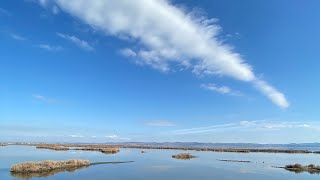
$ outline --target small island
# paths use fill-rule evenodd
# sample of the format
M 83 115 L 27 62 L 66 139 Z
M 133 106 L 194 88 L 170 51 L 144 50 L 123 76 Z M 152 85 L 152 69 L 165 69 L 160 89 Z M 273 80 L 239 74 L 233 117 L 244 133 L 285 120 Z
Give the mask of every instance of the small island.
M 58 151 L 66 151 L 70 149 L 67 147 L 65 147 L 57 145 L 38 145 L 40 146 L 36 146 L 36 148 L 41 149 L 46 149 Z
M 306 172 L 310 173 L 311 174 L 320 174 L 320 166 L 314 165 L 315 164 L 311 164 L 307 166 L 306 166 L 299 164 L 295 164 L 291 165 L 286 165 L 285 167 L 281 167 L 289 171 L 297 173 Z
M 76 150 L 89 151 L 99 151 L 106 154 L 114 154 L 120 152 L 120 149 L 116 147 L 105 147 L 101 148 L 91 147 L 85 147 L 81 148 L 76 148 L 72 150 Z
M 31 173 L 46 172 L 60 169 L 62 170 L 75 167 L 83 167 L 91 165 L 89 160 L 74 160 L 60 161 L 46 160 L 48 161 L 36 162 L 27 162 L 19 164 L 13 165 L 10 170 L 11 172 L 20 173 Z
M 179 159 L 189 159 L 197 157 L 189 153 L 179 153 L 181 154 L 172 155 L 172 158 Z

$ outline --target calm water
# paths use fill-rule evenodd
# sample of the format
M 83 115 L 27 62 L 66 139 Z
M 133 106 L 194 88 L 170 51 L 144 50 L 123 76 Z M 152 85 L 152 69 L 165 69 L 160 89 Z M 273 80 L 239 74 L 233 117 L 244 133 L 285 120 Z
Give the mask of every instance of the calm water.
M 57 151 L 38 149 L 34 147 L 22 146 L 5 146 L 0 148 L 0 180 L 21 179 L 10 175 L 9 169 L 12 164 L 21 163 L 27 161 L 59 160 L 76 159 L 87 159 L 92 162 L 111 161 L 128 161 L 132 160 L 136 162 L 125 164 L 112 164 L 91 166 L 72 172 L 61 172 L 49 177 L 33 178 L 36 179 L 49 179 L 70 180 L 74 179 L 81 180 L 89 179 L 93 180 L 98 179 L 134 179 L 138 180 L 143 179 L 149 180 L 166 179 L 217 179 L 221 180 L 228 179 L 236 179 L 251 180 L 255 179 L 264 180 L 289 179 L 294 180 L 319 179 L 320 175 L 313 175 L 306 173 L 297 174 L 281 169 L 272 168 L 271 166 L 282 166 L 294 163 L 308 164 L 312 163 L 316 164 L 320 164 L 320 154 L 280 154 L 258 153 L 246 153 L 244 154 L 238 153 L 203 152 L 189 151 L 193 154 L 200 157 L 189 160 L 177 160 L 170 157 L 174 154 L 185 152 L 180 150 L 144 150 L 147 152 L 142 154 L 140 149 L 121 149 L 120 153 L 109 155 L 98 152 L 74 151 Z M 249 160 L 254 163 L 245 163 L 225 162 L 217 161 L 217 159 Z

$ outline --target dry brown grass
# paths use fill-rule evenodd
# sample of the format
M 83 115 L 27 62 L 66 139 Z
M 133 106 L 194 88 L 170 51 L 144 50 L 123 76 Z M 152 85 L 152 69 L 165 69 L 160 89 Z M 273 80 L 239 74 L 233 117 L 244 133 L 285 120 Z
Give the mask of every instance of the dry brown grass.
M 40 146 L 36 146 L 36 148 L 41 149 L 46 149 L 60 151 L 66 151 L 70 149 L 68 147 L 64 147 L 57 145 L 38 145 Z
M 27 162 L 19 164 L 14 165 L 12 166 L 10 171 L 12 172 L 27 173 L 31 173 L 44 172 L 51 171 L 59 169 L 66 169 L 74 167 L 81 167 L 88 166 L 90 165 L 90 161 L 86 160 L 74 160 L 60 161 L 46 160 L 48 161 L 36 162 Z
M 121 150 L 118 148 L 103 148 L 99 151 L 103 153 L 105 153 L 109 154 L 107 153 L 115 154 L 113 153 L 117 153 Z
M 101 147 L 103 148 L 95 147 L 84 147 L 82 148 L 77 148 L 73 150 L 77 150 L 90 151 L 99 151 L 103 153 L 110 154 L 114 154 L 119 152 L 121 150 L 117 147 Z
M 173 158 L 180 159 L 189 159 L 197 157 L 189 153 L 179 153 L 181 154 L 172 155 Z
M 311 164 L 307 166 L 306 166 L 299 164 L 295 164 L 291 165 L 287 165 L 283 168 L 289 171 L 295 172 L 296 173 L 307 172 L 311 174 L 320 174 L 320 166 L 314 165 L 315 164 Z
M 61 169 L 61 168 L 48 171 L 38 172 L 11 172 L 11 174 L 13 177 L 25 179 L 30 179 L 36 177 L 47 177 L 56 175 L 57 173 L 64 172 L 70 172 L 68 173 L 74 172 L 81 169 L 87 168 L 89 166 L 83 166 L 79 167 L 70 167 Z

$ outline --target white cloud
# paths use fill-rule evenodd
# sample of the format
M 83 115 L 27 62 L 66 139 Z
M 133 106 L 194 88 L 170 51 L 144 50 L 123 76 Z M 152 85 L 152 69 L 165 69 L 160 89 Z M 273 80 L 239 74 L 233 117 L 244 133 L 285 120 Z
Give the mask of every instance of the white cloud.
M 131 56 L 135 54 L 138 63 L 146 65 L 164 72 L 170 71 L 173 64 L 187 65 L 195 74 L 218 75 L 224 75 L 239 80 L 252 83 L 274 103 L 279 106 L 285 108 L 290 106 L 283 94 L 265 82 L 258 79 L 249 64 L 245 63 L 243 58 L 228 45 L 223 43 L 219 38 L 221 28 L 217 23 L 216 19 L 209 19 L 203 16 L 196 16 L 195 13 L 185 11 L 176 7 L 166 0 L 120 0 L 116 1 L 110 0 L 55 0 L 58 6 L 63 10 L 80 19 L 94 28 L 106 33 L 104 34 L 120 37 L 128 37 L 136 40 L 138 46 L 135 46 L 135 50 L 127 51 Z M 69 36 L 65 36 L 72 41 L 78 41 L 73 36 L 72 40 Z
M 51 9 L 51 12 L 56 15 L 57 14 L 61 11 L 59 9 L 54 3 L 54 1 L 50 0 L 40 0 L 36 1 L 44 8 L 47 9 Z
M 220 93 L 221 94 L 227 94 L 235 96 L 241 96 L 242 94 L 240 92 L 233 90 L 230 88 L 226 86 L 218 86 L 212 83 L 208 83 L 210 84 L 201 84 L 201 88 L 216 92 Z
M 160 120 L 155 120 L 151 121 L 145 121 L 144 124 L 148 126 L 175 126 L 177 125 L 173 122 Z
M 36 94 L 32 96 L 33 98 L 39 101 L 40 101 L 44 102 L 49 103 L 55 102 L 55 100 L 42 95 Z
M 69 135 L 70 137 L 75 138 L 83 138 L 85 136 L 79 135 Z
M 12 34 L 14 33 L 10 34 L 10 36 L 14 39 L 20 41 L 24 41 L 28 39 L 24 37 L 17 34 Z
M 264 130 L 274 130 L 295 129 L 307 129 L 320 130 L 320 124 L 317 122 L 297 122 L 285 121 L 281 122 L 273 121 L 268 121 L 262 120 L 264 121 L 243 121 L 232 123 L 215 125 L 203 127 L 199 127 L 186 129 L 180 129 L 167 132 L 167 133 L 180 135 L 187 134 L 196 134 L 201 133 L 212 132 L 220 130 L 223 131 L 239 129 L 242 130 L 256 130 L 258 129 L 259 131 Z
M 45 7 L 48 6 L 51 0 L 38 0 L 38 2 L 41 6 Z
M 227 124 L 213 125 L 211 126 L 199 127 L 184 129 L 180 129 L 171 131 L 168 133 L 177 134 L 188 134 L 201 133 L 214 131 L 220 129 L 232 128 L 237 124 L 235 123 L 229 123 Z
M 136 51 L 135 53 L 132 49 L 128 48 L 123 48 L 125 49 L 121 49 L 120 52 L 122 55 L 129 57 L 136 57 L 137 56 Z
M 122 137 L 119 136 L 115 134 L 111 135 L 108 135 L 104 137 L 111 140 L 130 140 L 130 138 Z
M 59 8 L 57 6 L 53 6 L 52 9 L 52 13 L 56 15 L 57 14 L 60 12 Z
M 318 123 L 302 122 L 284 122 L 266 121 L 241 121 L 240 124 L 241 126 L 248 127 L 252 127 L 262 129 L 278 129 L 276 130 L 283 129 L 302 128 L 316 129 L 320 129 L 320 127 Z
M 264 81 L 260 80 L 255 80 L 254 83 L 257 88 L 258 89 L 266 96 L 275 104 L 282 108 L 286 108 L 289 107 L 289 103 L 286 99 L 284 95 L 278 91 L 273 87 L 268 84 Z
M 86 41 L 82 40 L 75 36 L 63 34 L 61 33 L 57 33 L 58 36 L 69 41 L 73 43 L 79 47 L 87 51 L 92 51 L 95 49 Z
M 12 15 L 8 12 L 10 11 L 5 10 L 7 9 L 0 8 L 0 13 L 3 14 L 7 16 L 11 16 Z
M 42 49 L 44 49 L 50 51 L 59 51 L 63 49 L 61 46 L 54 46 L 47 44 L 41 44 L 37 46 Z

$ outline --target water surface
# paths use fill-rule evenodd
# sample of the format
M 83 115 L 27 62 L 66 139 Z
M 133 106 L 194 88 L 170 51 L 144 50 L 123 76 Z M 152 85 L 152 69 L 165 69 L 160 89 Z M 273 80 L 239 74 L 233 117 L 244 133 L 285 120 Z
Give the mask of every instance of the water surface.
M 89 179 L 93 180 L 98 179 L 131 179 L 138 180 L 143 179 L 147 180 L 168 179 L 210 179 L 229 180 L 233 179 L 254 180 L 254 179 L 265 180 L 289 179 L 294 180 L 319 179 L 320 175 L 313 175 L 306 173 L 300 173 L 298 174 L 281 169 L 273 168 L 270 166 L 282 166 L 295 163 L 305 164 L 320 164 L 320 154 L 304 154 L 260 153 L 237 153 L 213 152 L 187 151 L 188 152 L 199 157 L 189 160 L 177 160 L 170 157 L 174 154 L 181 153 L 186 151 L 178 150 L 155 150 L 147 149 L 145 153 L 141 153 L 141 149 L 122 149 L 118 154 L 104 154 L 100 152 L 80 151 L 55 151 L 43 149 L 37 149 L 31 146 L 5 146 L 0 148 L 0 180 L 23 179 L 18 176 L 12 176 L 9 171 L 11 165 L 28 161 L 60 160 L 77 159 L 86 159 L 92 162 L 111 161 L 134 161 L 136 162 L 125 164 L 113 164 L 97 165 L 68 172 L 68 171 L 53 173 L 53 176 L 41 177 L 33 177 L 36 179 L 83 180 Z M 247 160 L 253 163 L 222 162 L 216 159 L 243 160 Z

